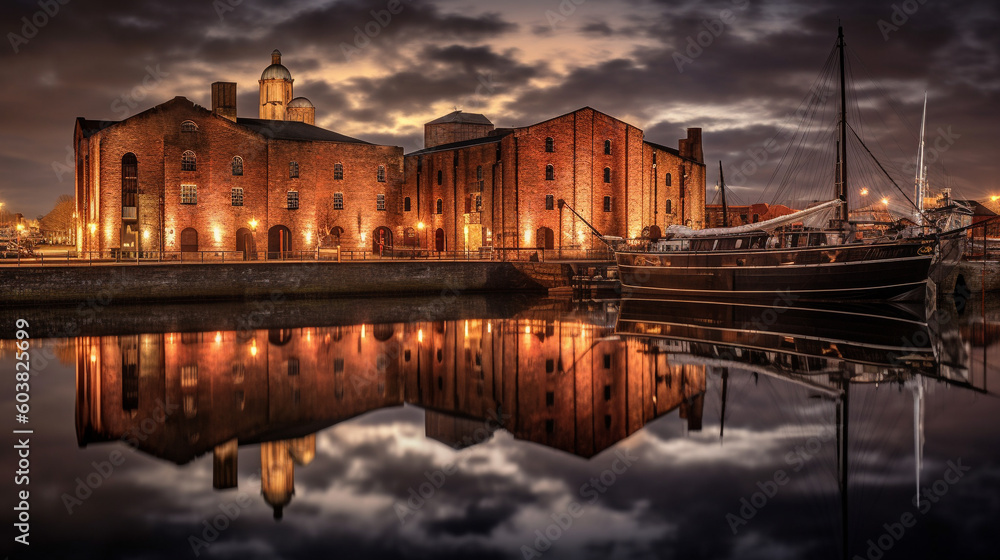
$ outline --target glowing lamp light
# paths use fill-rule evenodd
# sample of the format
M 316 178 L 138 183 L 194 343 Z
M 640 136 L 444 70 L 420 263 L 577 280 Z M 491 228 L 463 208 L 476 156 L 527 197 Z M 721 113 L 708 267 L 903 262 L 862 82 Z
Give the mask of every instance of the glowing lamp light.
M 366 336 L 366 330 L 365 325 L 361 325 L 361 331 L 360 335 L 363 340 Z
M 867 188 L 863 188 L 859 191 L 862 196 L 866 196 L 869 194 L 869 190 Z
M 256 339 L 252 340 L 252 344 L 250 349 L 250 353 L 252 357 L 256 357 L 258 351 L 256 343 Z
M 990 200 L 993 202 L 998 202 L 996 201 L 1000 200 L 1000 195 L 994 195 L 990 197 Z
M 248 223 L 253 231 L 257 228 L 259 222 L 255 219 L 251 219 Z
M 304 235 L 306 240 L 306 244 L 310 244 L 312 239 L 312 232 L 310 231 L 306 231 Z
M 530 326 L 525 326 L 524 334 L 531 335 Z
M 97 226 L 95 223 L 90 223 L 89 225 L 88 223 L 88 228 L 91 234 L 93 234 L 96 232 Z
M 881 200 L 882 204 L 887 205 L 888 205 L 889 201 L 890 200 L 886 197 Z
M 469 322 L 467 319 L 464 324 L 464 333 L 465 337 L 468 337 L 469 335 Z
M 90 360 L 92 363 L 96 363 L 97 361 L 97 357 L 96 353 L 91 353 L 90 358 Z
M 417 229 L 421 231 L 424 230 L 425 226 L 425 225 L 422 221 L 417 224 Z
M 365 243 L 366 239 L 366 233 L 361 233 L 361 239 L 362 243 Z
M 222 341 L 222 334 L 221 332 L 217 332 L 215 336 L 214 341 L 216 344 L 220 344 Z
M 147 240 L 150 239 L 151 234 L 149 230 L 148 229 L 143 231 L 143 239 Z
M 531 242 L 531 231 L 530 229 L 526 229 L 524 234 L 525 244 L 530 244 Z
M 213 230 L 213 237 L 215 242 L 217 243 L 221 243 L 222 239 L 222 233 L 220 228 L 218 227 L 214 227 Z
M 487 324 L 487 331 L 488 333 L 492 333 L 492 324 L 493 323 L 489 322 Z
M 469 233 L 469 228 L 466 224 L 466 226 L 464 226 L 464 234 L 467 236 Z
M 422 329 L 418 329 L 418 342 L 421 343 L 422 343 L 424 338 Z
M 18 232 L 24 231 L 25 228 L 23 224 L 17 224 L 16 228 Z

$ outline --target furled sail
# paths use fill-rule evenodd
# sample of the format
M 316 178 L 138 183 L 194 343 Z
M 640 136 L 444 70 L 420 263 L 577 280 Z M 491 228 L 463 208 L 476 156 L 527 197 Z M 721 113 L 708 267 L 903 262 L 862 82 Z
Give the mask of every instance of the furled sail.
M 834 199 L 803 210 L 761 222 L 725 228 L 713 228 L 696 230 L 685 226 L 674 225 L 667 227 L 664 235 L 665 239 L 677 238 L 710 237 L 754 232 L 759 231 L 772 231 L 779 227 L 800 222 L 809 227 L 820 227 L 826 224 L 832 215 L 833 211 L 844 202 L 839 199 Z

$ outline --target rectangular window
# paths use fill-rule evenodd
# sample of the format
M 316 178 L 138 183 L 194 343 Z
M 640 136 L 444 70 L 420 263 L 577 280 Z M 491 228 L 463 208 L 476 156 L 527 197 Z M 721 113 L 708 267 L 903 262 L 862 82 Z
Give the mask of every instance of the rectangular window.
M 437 173 L 437 184 L 442 186 L 443 182 L 443 171 L 439 170 Z
M 197 185 L 186 184 L 188 185 L 181 185 L 181 204 L 197 204 Z
M 333 367 L 334 373 L 343 373 L 345 369 L 345 360 L 342 358 L 335 358 Z
M 338 192 L 334 193 L 333 206 L 335 210 L 344 210 L 344 198 L 343 193 Z
M 293 161 L 289 163 L 289 178 L 299 178 L 299 167 L 298 162 Z
M 405 197 L 404 200 L 404 211 L 408 212 L 411 211 L 411 198 L 409 197 Z
M 554 196 L 552 195 L 546 195 L 545 198 L 545 209 L 548 210 L 553 210 L 554 208 Z
M 244 189 L 241 187 L 233 187 L 231 190 L 231 205 L 235 207 L 236 206 L 244 206 Z
M 386 170 L 385 166 L 381 165 L 379 165 L 377 171 L 377 181 L 380 182 L 385 182 L 386 180 Z
M 293 210 L 299 208 L 299 195 L 297 191 L 287 191 L 287 209 Z
M 376 209 L 378 211 L 385 211 L 386 209 L 385 194 L 377 194 Z
M 475 194 L 475 211 L 477 212 L 481 212 L 482 210 L 482 196 L 477 194 L 476 196 Z
M 604 354 L 603 357 L 603 364 L 605 369 L 610 369 L 612 364 L 612 358 L 611 354 Z
M 611 212 L 612 210 L 612 197 L 610 196 L 605 196 L 604 199 L 604 212 Z
M 343 164 L 337 162 L 334 166 L 334 180 L 343 180 L 344 176 L 344 171 Z

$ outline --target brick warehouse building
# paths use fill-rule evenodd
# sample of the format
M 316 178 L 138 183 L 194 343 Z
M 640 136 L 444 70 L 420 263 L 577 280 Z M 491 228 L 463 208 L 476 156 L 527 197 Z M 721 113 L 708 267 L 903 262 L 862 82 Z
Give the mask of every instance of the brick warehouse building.
M 457 111 L 425 125 L 425 148 L 405 156 L 401 147 L 377 145 L 314 126 L 316 109 L 307 98 L 293 98 L 293 80 L 277 50 L 261 76 L 258 118 L 237 117 L 235 83 L 212 83 L 212 108 L 207 110 L 180 96 L 120 122 L 77 119 L 74 134 L 79 251 L 238 251 L 278 256 L 323 245 L 376 251 L 402 246 L 444 251 L 475 251 L 482 247 L 571 249 L 598 248 L 601 244 L 576 217 L 556 203 L 562 198 L 604 234 L 625 237 L 656 236 L 666 224 L 704 225 L 705 170 L 699 129 L 689 129 L 678 150 L 645 141 L 642 130 L 587 107 L 528 127 L 498 129 L 484 116 Z

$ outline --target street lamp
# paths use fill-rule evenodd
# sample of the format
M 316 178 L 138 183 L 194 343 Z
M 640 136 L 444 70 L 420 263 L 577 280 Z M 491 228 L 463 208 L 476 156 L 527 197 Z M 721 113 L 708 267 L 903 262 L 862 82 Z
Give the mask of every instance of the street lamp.
M 248 223 L 248 224 L 253 232 L 256 232 L 256 229 L 258 225 L 258 221 L 256 219 L 252 218 Z
M 20 223 L 16 224 L 17 238 L 17 245 L 18 259 L 18 263 L 20 263 L 21 247 L 20 241 L 21 233 L 24 229 L 24 225 Z
M 425 232 L 425 246 L 429 252 L 428 242 L 427 239 L 427 235 L 425 231 L 425 226 L 424 222 L 420 221 L 417 225 L 418 230 L 422 232 Z

